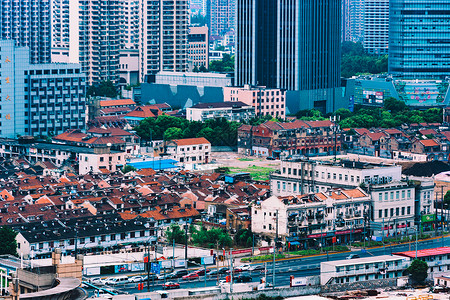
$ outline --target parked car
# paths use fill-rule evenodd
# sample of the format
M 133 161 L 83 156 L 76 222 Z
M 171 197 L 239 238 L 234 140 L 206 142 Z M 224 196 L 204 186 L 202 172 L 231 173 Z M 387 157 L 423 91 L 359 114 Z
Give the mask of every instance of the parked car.
M 173 278 L 181 278 L 186 275 L 190 273 L 187 270 L 183 269 L 180 270 L 177 270 L 173 272 L 174 276 Z
M 360 256 L 356 254 L 351 254 L 345 258 L 348 259 L 346 260 L 360 258 Z
M 223 267 L 219 269 L 219 274 L 224 274 L 228 273 L 229 269 L 228 267 Z
M 169 273 L 165 274 L 161 274 L 157 276 L 158 280 L 163 280 L 172 279 L 176 278 L 174 273 Z
M 145 277 L 139 275 L 135 276 L 129 277 L 129 282 L 135 283 L 140 282 L 141 282 L 145 279 L 143 278 Z
M 126 276 L 120 276 L 116 277 L 112 277 L 107 279 L 105 283 L 107 285 L 112 285 L 112 286 L 129 283 L 129 278 Z
M 220 274 L 218 270 L 213 270 L 209 272 L 208 275 L 211 276 L 218 276 L 216 275 Z
M 234 279 L 235 282 L 240 283 L 250 282 L 252 281 L 252 277 L 249 275 L 245 274 L 241 274 L 239 275 L 235 278 Z
M 243 270 L 239 267 L 237 267 L 233 269 L 233 274 L 235 274 L 243 272 L 245 270 Z M 230 273 L 230 270 L 228 270 L 227 273 Z
M 90 283 L 94 285 L 103 285 L 105 282 L 106 281 L 100 278 L 93 278 L 89 280 L 89 284 Z
M 182 277 L 183 280 L 190 280 L 199 279 L 199 275 L 196 273 L 190 273 Z
M 206 272 L 207 275 L 210 271 L 209 269 L 200 269 L 193 272 L 200 276 L 204 276 Z
M 178 289 L 180 288 L 180 284 L 175 282 L 168 282 L 162 285 L 163 289 Z

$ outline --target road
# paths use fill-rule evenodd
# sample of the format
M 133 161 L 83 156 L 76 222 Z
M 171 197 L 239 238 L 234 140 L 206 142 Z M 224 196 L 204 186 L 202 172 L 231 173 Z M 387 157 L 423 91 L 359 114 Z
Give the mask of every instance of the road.
M 290 276 L 300 277 L 320 275 L 320 263 L 325 261 L 344 260 L 351 252 L 345 253 L 335 253 L 327 255 L 325 254 L 316 256 L 276 260 L 275 267 L 275 286 L 288 286 L 290 281 Z M 362 250 L 352 251 L 351 253 L 357 254 L 361 257 L 366 257 L 382 255 L 411 250 L 415 250 L 415 242 L 410 244 L 396 245 L 370 249 L 366 251 Z M 418 250 L 432 248 L 450 245 L 450 237 L 445 237 L 444 239 L 440 238 L 418 242 Z M 171 280 L 180 283 L 181 288 L 188 288 L 205 287 L 205 277 L 201 276 L 200 278 L 192 281 L 185 281 L 181 279 Z M 147 285 L 145 282 L 143 291 L 138 291 L 136 282 L 115 287 L 117 290 L 129 293 L 147 292 Z M 259 282 L 264 275 L 264 271 L 254 271 L 249 273 L 252 277 L 254 282 Z M 266 268 L 267 272 L 266 276 L 267 282 L 272 283 L 272 262 L 266 262 Z M 217 283 L 217 277 L 206 276 L 206 286 L 215 286 Z M 150 291 L 155 290 L 161 290 L 163 281 L 155 281 L 153 287 L 153 282 L 150 282 Z M 225 275 L 223 275 L 218 279 L 225 279 Z M 214 267 L 209 268 L 214 270 Z

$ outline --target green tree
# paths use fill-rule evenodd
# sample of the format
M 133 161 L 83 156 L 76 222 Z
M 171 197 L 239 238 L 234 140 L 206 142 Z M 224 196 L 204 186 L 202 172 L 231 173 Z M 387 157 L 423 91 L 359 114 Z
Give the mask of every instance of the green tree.
M 122 168 L 122 172 L 125 174 L 132 171 L 135 171 L 138 170 L 134 167 L 130 165 L 126 165 Z
M 118 94 L 117 89 L 112 82 L 108 80 L 109 81 L 103 81 L 98 85 L 89 86 L 86 92 L 87 96 L 100 96 L 113 98 L 117 96 Z
M 164 133 L 164 139 L 168 141 L 171 140 L 179 139 L 183 138 L 183 133 L 182 129 L 175 127 L 169 127 Z
M 363 45 L 359 43 L 349 42 L 345 42 L 342 44 L 341 71 L 342 76 L 347 78 L 355 75 L 362 74 L 376 74 L 380 73 L 387 72 L 388 68 L 388 56 L 386 55 L 379 56 L 375 55 L 370 55 L 365 52 Z
M 223 56 L 222 60 L 218 60 L 210 62 L 209 69 L 210 72 L 216 72 L 225 73 L 234 72 L 234 65 L 235 57 L 225 53 Z
M 427 277 L 428 275 L 428 264 L 424 261 L 418 259 L 414 259 L 406 271 L 410 274 L 414 282 L 419 283 L 423 283 Z
M 1 244 L 0 251 L 0 255 L 10 254 L 11 255 L 18 256 L 17 251 L 17 243 L 16 238 L 17 234 L 14 230 L 9 227 L 3 225 L 0 229 L 0 238 Z
M 186 243 L 185 242 L 186 235 L 185 233 L 178 224 L 171 224 L 169 228 L 166 229 L 165 235 L 168 242 L 173 242 L 171 241 L 175 240 L 175 243 L 182 244 Z
M 444 197 L 444 205 L 445 209 L 448 209 L 450 206 L 450 190 L 448 191 L 447 191 Z
M 210 248 L 215 248 L 219 245 L 219 248 L 224 247 L 230 247 L 232 244 L 232 240 L 228 233 L 221 229 L 215 228 L 208 230 L 204 227 L 199 230 L 193 232 L 191 236 L 191 240 L 194 245 L 207 247 Z
M 235 234 L 234 239 L 234 241 L 235 245 L 245 247 L 251 247 L 253 242 L 253 235 L 251 231 L 252 230 L 245 229 L 241 229 Z
M 401 112 L 407 109 L 406 103 L 404 101 L 398 100 L 392 97 L 391 97 L 384 100 L 384 107 L 385 109 L 391 111 L 389 112 L 396 113 Z

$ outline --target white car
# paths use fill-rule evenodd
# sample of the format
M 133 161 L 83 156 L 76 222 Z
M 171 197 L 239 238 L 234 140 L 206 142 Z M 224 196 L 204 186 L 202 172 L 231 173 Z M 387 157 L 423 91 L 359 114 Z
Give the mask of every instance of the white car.
M 247 271 L 251 269 L 252 265 L 248 264 L 243 264 L 245 265 L 238 266 L 238 268 L 244 271 Z
M 129 277 L 129 282 L 136 283 L 141 282 L 145 279 L 143 278 L 145 277 L 139 275 L 135 276 Z

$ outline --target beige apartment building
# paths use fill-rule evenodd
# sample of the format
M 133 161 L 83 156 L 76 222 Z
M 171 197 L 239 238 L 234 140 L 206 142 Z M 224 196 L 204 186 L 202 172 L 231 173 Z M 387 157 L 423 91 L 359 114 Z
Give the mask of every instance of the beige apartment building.
M 244 85 L 244 87 L 224 87 L 224 102 L 232 101 L 233 102 L 239 101 L 252 106 L 255 107 L 256 115 L 262 116 L 269 115 L 284 119 L 286 114 L 286 91 L 279 89 L 271 89 L 263 87 L 253 87 L 249 85 Z
M 195 67 L 199 68 L 203 66 L 208 69 L 209 63 L 209 43 L 208 26 L 203 26 L 201 27 L 189 27 L 188 44 L 188 57 L 189 71 L 192 71 Z

